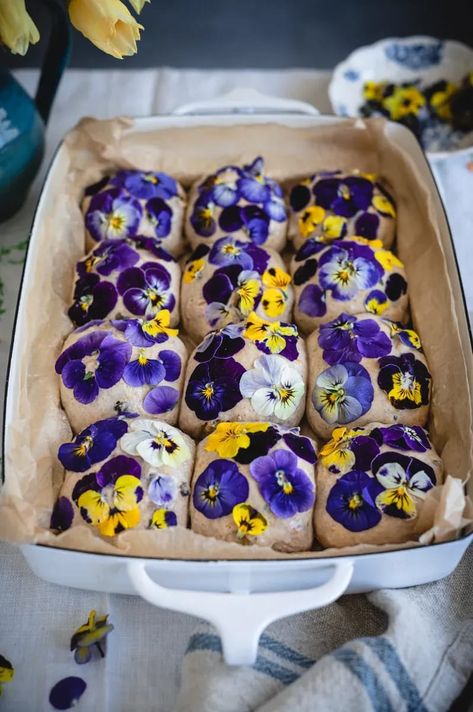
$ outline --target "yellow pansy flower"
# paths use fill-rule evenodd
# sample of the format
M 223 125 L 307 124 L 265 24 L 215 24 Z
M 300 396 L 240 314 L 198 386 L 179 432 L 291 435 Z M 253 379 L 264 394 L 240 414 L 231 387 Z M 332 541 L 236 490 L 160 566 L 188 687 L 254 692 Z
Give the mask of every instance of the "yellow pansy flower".
M 401 339 L 402 342 L 419 350 L 423 347 L 419 336 L 416 331 L 402 327 L 401 325 L 395 322 L 388 322 L 390 329 L 390 333 L 392 337 L 397 336 Z
M 386 196 L 382 194 L 376 194 L 373 196 L 372 203 L 373 207 L 381 214 L 385 216 L 394 217 L 396 216 L 396 210 L 394 205 L 392 201 Z
M 341 237 L 344 232 L 347 223 L 347 219 L 341 216 L 329 215 L 324 220 L 322 224 L 322 231 L 325 238 L 330 239 L 337 239 Z
M 243 315 L 248 315 L 254 308 L 255 299 L 258 295 L 260 291 L 260 282 L 256 279 L 251 278 L 245 280 L 240 283 L 236 293 L 240 296 L 239 304 L 239 308 Z
M 386 84 L 387 83 L 383 82 L 368 81 L 364 83 L 363 90 L 363 98 L 367 101 L 381 102 L 383 98 L 383 94 Z
M 271 353 L 279 353 L 286 347 L 286 341 L 284 337 L 291 336 L 298 337 L 298 331 L 296 327 L 292 325 L 282 326 L 280 321 L 269 322 L 261 318 L 253 311 L 249 316 L 246 324 L 246 328 L 243 335 L 247 338 L 253 341 L 263 341 L 269 349 Z
M 1 655 L 0 656 L 0 697 L 3 691 L 2 685 L 9 682 L 13 679 L 15 672 L 14 668 L 11 663 L 11 662 Z
M 458 90 L 457 86 L 447 81 L 445 87 L 441 90 L 434 92 L 430 98 L 430 104 L 432 108 L 439 117 L 445 121 L 449 121 L 452 119 L 451 100 Z
M 141 329 L 147 334 L 154 337 L 161 333 L 165 333 L 169 336 L 178 336 L 179 330 L 177 329 L 169 328 L 171 315 L 168 309 L 163 309 L 156 313 L 154 318 L 144 323 Z
M 318 225 L 325 219 L 325 209 L 319 206 L 314 205 L 305 209 L 301 216 L 299 217 L 298 222 L 299 231 L 304 238 L 310 237 L 311 234 L 316 230 Z
M 392 377 L 392 387 L 388 394 L 389 401 L 401 401 L 405 400 L 412 401 L 416 406 L 420 406 L 422 402 L 421 384 L 410 373 L 406 378 L 406 374 L 402 373 L 395 373 Z
M 377 291 L 368 295 L 368 296 L 365 302 L 365 310 L 368 312 L 379 316 L 383 314 L 389 306 L 388 300 L 385 294 L 379 291 Z
M 119 59 L 135 54 L 137 50 L 136 41 L 140 39 L 140 30 L 145 29 L 133 17 L 124 3 L 119 0 L 70 0 L 68 7 L 70 20 L 74 27 L 101 50 Z
M 213 432 L 208 436 L 205 449 L 210 452 L 217 452 L 220 457 L 227 458 L 231 458 L 235 457 L 240 449 L 245 449 L 249 447 L 251 442 L 249 434 L 259 432 L 266 432 L 269 427 L 270 423 L 234 422 L 223 422 L 218 424 Z
M 276 287 L 284 289 L 291 283 L 292 279 L 290 275 L 279 267 L 271 267 L 263 273 L 262 279 L 264 286 L 269 287 Z
M 205 258 L 199 258 L 201 259 L 193 260 L 186 264 L 183 274 L 183 282 L 187 284 L 191 283 L 195 279 L 199 276 L 206 263 Z
M 319 455 L 321 463 L 328 469 L 332 467 L 336 468 L 338 473 L 344 473 L 350 470 L 353 466 L 355 462 L 355 456 L 350 448 L 352 440 L 359 435 L 364 433 L 363 429 L 351 430 L 345 427 L 338 427 L 333 430 L 331 439 L 321 449 Z
M 83 664 L 89 661 L 92 656 L 92 646 L 96 646 L 102 657 L 105 655 L 100 645 L 109 633 L 114 630 L 114 626 L 108 623 L 108 615 L 97 617 L 96 610 L 91 610 L 89 614 L 87 622 L 78 628 L 74 633 L 71 639 L 70 650 L 74 650 L 74 659 L 79 664 Z
M 264 291 L 261 302 L 264 312 L 270 317 L 280 316 L 284 312 L 286 299 L 285 294 L 280 290 L 276 288 L 269 288 Z
M 163 529 L 178 525 L 177 522 L 176 514 L 172 511 L 161 508 L 154 511 L 151 517 L 149 524 L 149 528 Z
M 388 250 L 380 249 L 382 250 L 376 250 L 374 255 L 376 259 L 382 266 L 386 271 L 391 271 L 395 267 L 403 267 L 404 265 L 402 261 L 392 252 Z
M 97 527 L 102 536 L 113 536 L 121 530 L 135 528 L 140 521 L 141 516 L 138 504 L 139 500 L 138 493 L 142 491 L 140 480 L 136 476 L 124 474 L 118 477 L 115 483 L 100 491 L 90 489 L 82 493 L 77 500 L 78 508 L 85 514 L 84 518 L 91 524 Z
M 237 528 L 237 536 L 239 539 L 243 539 L 249 536 L 257 536 L 263 533 L 268 528 L 268 521 L 262 514 L 249 505 L 245 504 L 237 504 L 232 511 L 232 516 Z
M 396 121 L 410 114 L 417 114 L 420 109 L 425 105 L 426 101 L 424 96 L 420 90 L 414 86 L 396 86 L 391 94 L 383 99 L 383 105 L 388 111 L 392 119 Z
M 13 54 L 18 54 L 24 56 L 29 48 L 29 44 L 36 44 L 40 38 L 39 31 L 27 11 L 24 0 L 0 0 L 0 42 L 8 47 Z

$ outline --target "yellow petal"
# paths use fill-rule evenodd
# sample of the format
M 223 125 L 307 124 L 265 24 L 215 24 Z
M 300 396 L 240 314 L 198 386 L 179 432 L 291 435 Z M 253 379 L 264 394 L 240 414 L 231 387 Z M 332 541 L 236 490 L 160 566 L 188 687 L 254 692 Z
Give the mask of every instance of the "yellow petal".
M 0 41 L 9 48 L 12 53 L 24 56 L 29 48 L 29 44 L 36 44 L 40 36 L 37 28 L 26 9 L 24 0 L 0 0 Z
M 137 50 L 136 42 L 140 37 L 140 30 L 144 28 L 137 23 L 127 8 L 121 0 L 71 0 L 69 4 L 69 14 L 71 22 L 75 28 L 100 49 L 116 58 L 135 54 Z
M 280 315 L 284 312 L 285 306 L 285 298 L 283 292 L 275 288 L 269 288 L 264 291 L 261 303 L 264 311 L 269 317 L 275 317 Z
M 81 494 L 77 503 L 80 510 L 85 510 L 88 519 L 92 525 L 97 526 L 108 518 L 110 511 L 110 506 L 102 498 L 99 492 L 92 490 L 88 490 L 82 494 Z
M 140 14 L 146 2 L 150 3 L 152 1 L 150 0 L 129 0 L 129 2 L 137 14 Z
M 263 284 L 267 287 L 278 287 L 283 289 L 291 283 L 292 279 L 290 275 L 283 270 L 278 267 L 272 267 L 265 271 L 262 277 Z
M 138 502 L 136 494 L 137 488 L 141 488 L 141 482 L 137 477 L 130 475 L 122 475 L 117 480 L 114 487 L 113 498 L 114 507 L 122 512 L 129 511 L 135 508 Z
M 139 506 L 134 509 L 126 512 L 117 512 L 113 514 L 105 521 L 98 525 L 98 529 L 101 535 L 106 536 L 113 536 L 123 530 L 131 529 L 137 526 L 141 518 Z
M 395 255 L 391 251 L 382 249 L 380 250 L 376 250 L 374 255 L 376 259 L 382 266 L 385 270 L 390 271 L 395 267 L 403 267 L 404 265 L 402 261 Z

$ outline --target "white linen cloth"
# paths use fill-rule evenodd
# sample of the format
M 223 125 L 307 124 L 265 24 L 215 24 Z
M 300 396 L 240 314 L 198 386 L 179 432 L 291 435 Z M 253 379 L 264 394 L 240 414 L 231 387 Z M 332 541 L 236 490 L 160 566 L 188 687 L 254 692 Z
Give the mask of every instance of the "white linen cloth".
M 137 597 L 110 595 L 53 586 L 34 577 L 17 549 L 0 542 L 0 651 L 15 667 L 15 679 L 4 686 L 0 709 L 10 712 L 40 712 L 51 709 L 48 700 L 50 688 L 63 677 L 77 675 L 84 678 L 88 686 L 75 710 L 125 712 L 218 711 L 273 710 L 354 710 L 443 712 L 460 692 L 473 666 L 473 552 L 472 548 L 453 575 L 443 581 L 414 589 L 378 592 L 369 596 L 346 596 L 325 609 L 283 620 L 270 626 L 262 639 L 258 660 L 253 668 L 228 668 L 221 662 L 218 637 L 208 626 L 196 628 L 196 619 L 154 608 Z M 324 112 L 331 110 L 327 95 L 328 73 L 306 70 L 264 71 L 159 70 L 68 71 L 61 85 L 49 125 L 46 160 L 22 210 L 0 228 L 0 402 L 3 398 L 5 374 L 24 248 L 45 171 L 59 138 L 85 114 L 105 118 L 120 114 L 137 115 L 171 111 L 180 104 L 217 96 L 237 87 L 253 87 L 265 93 L 308 101 Z M 473 174 L 467 160 L 458 165 L 463 176 L 443 182 L 444 195 L 466 283 L 473 267 L 473 234 L 466 222 L 472 194 Z M 94 607 L 100 615 L 108 613 L 115 628 L 109 637 L 106 658 L 78 667 L 68 649 L 71 635 Z M 29 70 L 16 73 L 28 91 L 33 92 L 38 73 Z M 473 309 L 473 287 L 469 287 L 469 309 Z

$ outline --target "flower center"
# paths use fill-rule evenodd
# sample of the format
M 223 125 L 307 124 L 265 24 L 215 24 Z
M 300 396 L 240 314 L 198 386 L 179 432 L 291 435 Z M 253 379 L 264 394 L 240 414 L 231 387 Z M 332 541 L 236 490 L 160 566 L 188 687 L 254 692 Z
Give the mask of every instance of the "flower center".
M 210 400 L 214 394 L 214 389 L 213 384 L 210 382 L 206 384 L 205 385 L 201 392 L 204 397 L 208 400 Z
M 345 261 L 335 273 L 335 279 L 345 285 L 349 282 L 351 278 L 355 273 L 356 271 L 352 262 Z
M 172 449 L 173 443 L 168 437 L 166 432 L 161 430 L 155 436 L 153 440 L 159 448 L 163 448 L 168 451 Z
M 339 386 L 330 391 L 327 396 L 327 401 L 328 399 L 329 403 L 334 404 L 344 399 L 345 393 L 345 392 L 343 388 Z
M 146 173 L 148 174 L 143 174 L 143 180 L 146 182 L 152 183 L 154 185 L 158 184 L 159 180 L 156 176 L 151 173 Z
M 145 294 L 153 306 L 160 306 L 164 304 L 164 296 L 154 289 L 150 287 L 145 290 Z
M 412 389 L 412 383 L 413 385 L 414 378 L 412 374 L 408 372 L 405 372 L 400 374 L 400 384 L 401 388 L 408 390 Z
M 80 297 L 79 303 L 81 311 L 87 312 L 89 308 L 93 302 L 93 296 L 90 294 Z
M 284 494 L 288 495 L 293 492 L 293 485 L 287 480 L 286 475 L 284 470 L 277 470 L 275 474 L 276 479 L 278 484 L 282 489 Z
M 287 405 L 293 400 L 294 396 L 294 392 L 293 388 L 289 385 L 282 384 L 274 387 L 273 391 L 277 399 L 279 399 L 283 405 Z
M 339 195 L 345 200 L 349 200 L 351 197 L 350 191 L 348 187 L 346 185 L 342 184 L 341 184 L 338 190 Z
M 115 494 L 114 485 L 109 484 L 105 486 L 101 491 L 100 494 L 102 501 L 106 503 L 111 509 L 115 503 L 114 494 Z
M 223 252 L 226 254 L 232 255 L 236 255 L 240 254 L 241 249 L 232 244 L 228 244 L 223 247 Z
M 214 502 L 217 498 L 219 492 L 219 488 L 218 484 L 211 484 L 207 489 L 205 493 L 206 498 L 212 502 Z
M 93 445 L 93 438 L 90 436 L 85 436 L 82 442 L 75 448 L 74 452 L 77 456 L 81 457 L 85 456 L 88 451 Z
M 124 217 L 119 214 L 113 213 L 109 216 L 108 223 L 108 227 L 113 230 L 117 231 L 121 231 L 124 227 L 125 222 Z
M 99 351 L 95 350 L 92 354 L 88 355 L 83 359 L 83 363 L 85 367 L 85 371 L 84 380 L 87 380 L 93 377 L 99 365 Z
M 355 510 L 362 506 L 363 502 L 363 501 L 361 497 L 358 493 L 354 493 L 350 498 L 348 501 L 348 505 L 349 509 L 354 510 Z
M 208 206 L 206 207 L 201 209 L 201 219 L 204 221 L 209 221 L 211 220 L 213 215 L 213 211 L 212 207 Z
M 147 364 L 148 363 L 148 359 L 147 358 L 144 354 L 144 352 L 142 349 L 139 353 L 138 358 L 138 362 L 140 366 L 143 366 Z

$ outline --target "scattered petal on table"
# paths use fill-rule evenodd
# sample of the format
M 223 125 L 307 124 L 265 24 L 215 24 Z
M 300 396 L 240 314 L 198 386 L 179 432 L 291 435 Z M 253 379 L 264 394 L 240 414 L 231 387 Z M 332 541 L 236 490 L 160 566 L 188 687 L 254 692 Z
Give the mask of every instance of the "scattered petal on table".
M 103 658 L 105 654 L 100 644 L 105 641 L 106 637 L 114 628 L 113 624 L 108 623 L 108 615 L 97 617 L 95 610 L 91 610 L 89 614 L 87 622 L 78 628 L 74 633 L 71 639 L 70 649 L 75 651 L 74 656 L 75 661 L 79 664 L 83 664 L 87 662 L 91 659 L 93 646 L 95 646 Z
M 75 676 L 71 676 L 61 680 L 52 687 L 49 697 L 49 702 L 55 709 L 62 710 L 71 709 L 80 698 L 84 692 L 87 686 L 83 679 Z

